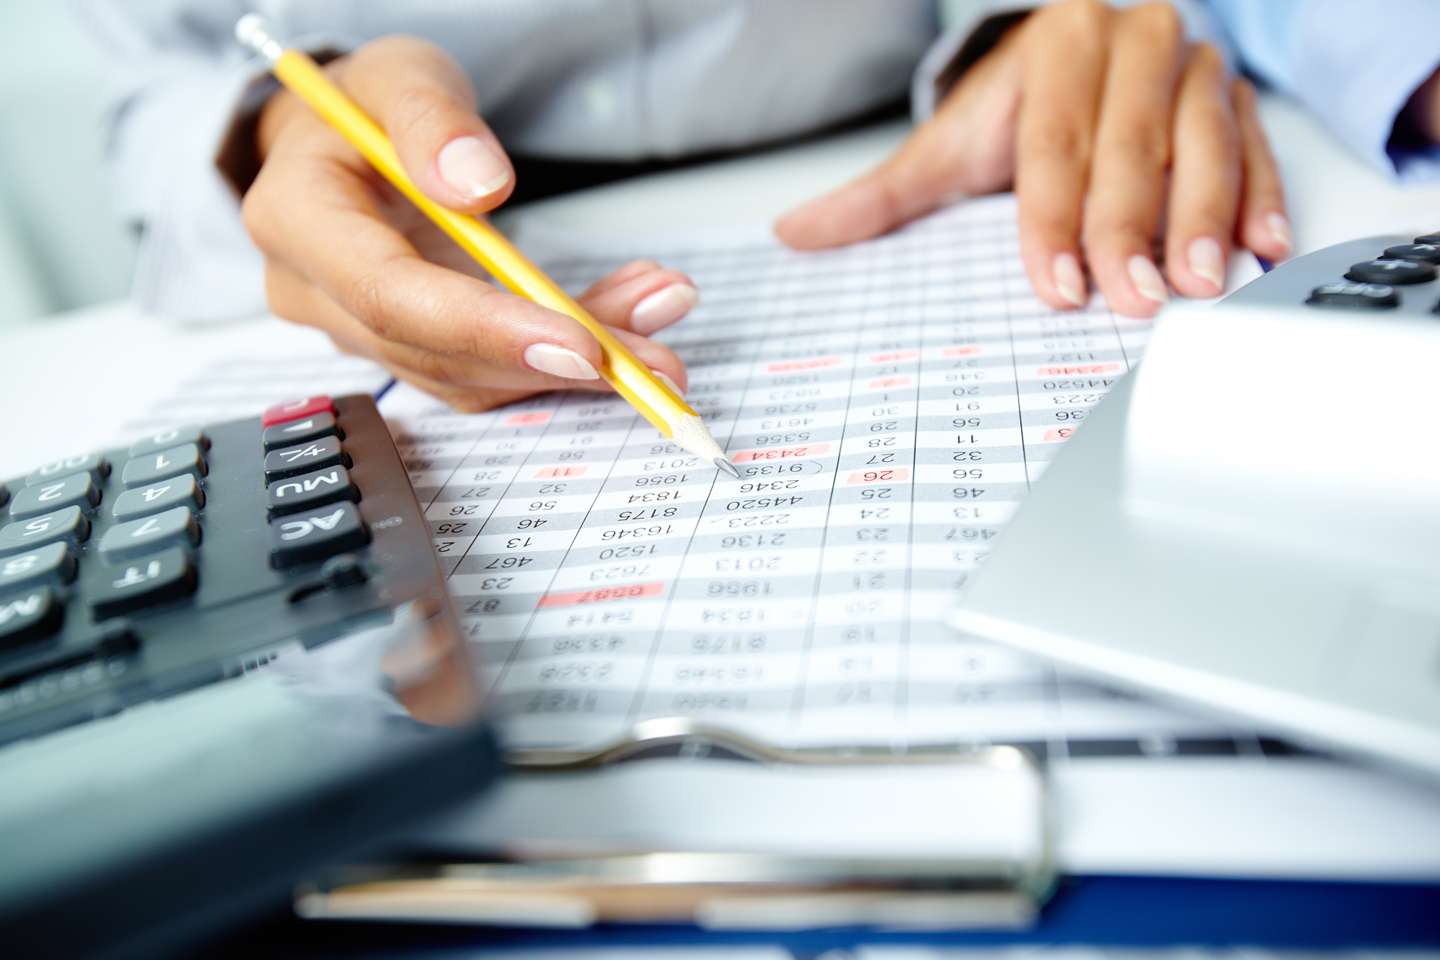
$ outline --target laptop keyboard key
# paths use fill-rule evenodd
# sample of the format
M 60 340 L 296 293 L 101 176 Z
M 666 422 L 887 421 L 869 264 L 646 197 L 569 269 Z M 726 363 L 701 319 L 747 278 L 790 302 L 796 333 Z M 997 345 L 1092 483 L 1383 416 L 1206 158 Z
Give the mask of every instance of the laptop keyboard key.
M 194 564 L 185 549 L 173 547 L 134 560 L 108 570 L 103 580 L 90 594 L 95 618 L 100 619 L 138 610 L 152 605 L 190 595 L 195 591 L 197 580 Z
M 191 509 L 182 506 L 173 508 L 155 515 L 118 524 L 106 531 L 99 541 L 100 555 L 108 561 L 145 554 L 166 546 L 192 546 L 199 542 L 200 531 Z
M 100 501 L 101 493 L 88 472 L 80 472 L 58 479 L 27 487 L 15 496 L 9 507 L 9 516 L 13 519 L 23 519 L 69 506 L 75 506 L 88 511 Z
M 11 589 L 47 583 L 67 583 L 74 579 L 77 564 L 76 555 L 68 543 L 52 543 L 31 551 L 0 559 L 0 593 L 6 593 Z
M 205 493 L 192 474 L 187 474 L 123 492 L 115 500 L 110 511 L 117 521 L 126 521 L 156 513 L 179 506 L 185 506 L 197 511 L 205 505 Z
M 91 528 L 91 523 L 78 507 L 70 506 L 46 514 L 10 523 L 0 528 L 0 556 L 30 549 L 43 544 L 61 540 L 73 545 L 81 544 L 88 538 Z

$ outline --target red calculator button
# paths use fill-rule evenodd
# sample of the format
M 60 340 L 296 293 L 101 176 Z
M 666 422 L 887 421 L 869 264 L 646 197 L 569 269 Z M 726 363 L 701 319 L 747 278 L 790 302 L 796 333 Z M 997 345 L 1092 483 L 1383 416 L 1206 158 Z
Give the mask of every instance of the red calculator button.
M 282 402 L 265 410 L 262 417 L 262 425 L 268 427 L 273 425 L 323 413 L 335 414 L 335 409 L 331 396 L 321 395 Z

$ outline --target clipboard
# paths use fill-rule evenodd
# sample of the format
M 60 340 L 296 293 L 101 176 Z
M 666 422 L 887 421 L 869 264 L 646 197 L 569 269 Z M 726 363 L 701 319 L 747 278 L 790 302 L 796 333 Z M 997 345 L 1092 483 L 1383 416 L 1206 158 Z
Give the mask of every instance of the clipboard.
M 1051 805 L 1043 770 L 1027 752 L 1010 746 L 921 750 L 780 748 L 750 736 L 681 718 L 659 718 L 638 723 L 625 735 L 590 751 L 518 751 L 509 757 L 512 770 L 521 776 L 562 777 L 666 760 L 710 764 L 743 763 L 812 781 L 822 793 L 837 783 L 854 785 L 898 765 L 923 769 L 940 780 L 985 791 L 1000 789 L 1026 806 L 1024 836 L 1013 838 L 1002 854 L 992 847 L 967 856 L 937 841 L 933 852 L 848 851 L 807 855 L 749 846 L 667 849 L 577 844 L 571 848 L 515 849 L 484 857 L 444 858 L 431 855 L 341 868 L 296 891 L 295 910 L 303 918 L 573 928 L 600 924 L 690 924 L 705 930 L 798 930 L 857 925 L 896 930 L 1023 930 L 1034 924 L 1056 881 Z M 873 821 L 856 820 L 855 831 L 867 832 Z

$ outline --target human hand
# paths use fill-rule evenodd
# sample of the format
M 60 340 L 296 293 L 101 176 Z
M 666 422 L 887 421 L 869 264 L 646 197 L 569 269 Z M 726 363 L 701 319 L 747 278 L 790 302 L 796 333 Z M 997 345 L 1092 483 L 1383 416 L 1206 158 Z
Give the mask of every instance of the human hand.
M 610 389 L 597 377 L 602 355 L 596 340 L 575 320 L 485 283 L 478 266 L 384 179 L 341 136 L 292 95 L 281 92 L 263 108 L 257 136 L 263 166 L 241 205 L 244 224 L 265 258 L 266 292 L 271 309 L 283 318 L 322 329 L 344 350 L 376 359 L 401 378 L 467 412 L 484 409 L 545 389 L 582 387 Z M 478 215 L 499 206 L 513 190 L 513 169 L 499 142 L 475 110 L 473 93 L 465 74 L 438 48 L 413 38 L 391 37 L 376 41 L 326 66 L 333 79 L 389 134 L 410 177 L 428 197 L 453 209 Z M 670 350 L 645 336 L 681 318 L 697 302 L 695 287 L 685 275 L 645 260 L 624 266 L 594 285 L 578 300 L 651 368 L 685 389 L 685 367 Z
M 1267 258 L 1282 259 L 1292 246 L 1280 179 L 1256 113 L 1254 91 L 1246 81 L 1228 76 L 1221 55 L 1212 45 L 1187 43 L 1178 13 L 1165 1 L 1115 10 L 1096 0 L 1064 0 L 1032 13 L 962 77 L 937 110 L 888 160 L 851 183 L 793 210 L 775 225 L 780 239 L 796 248 L 816 248 L 848 243 L 882 234 L 933 209 L 952 196 L 990 193 L 1013 185 L 1017 194 L 1021 255 L 1037 296 L 1055 308 L 1080 307 L 1089 297 L 1083 263 L 1113 310 L 1131 316 L 1151 316 L 1167 298 L 1165 278 L 1184 296 L 1207 297 L 1221 293 L 1229 251 L 1235 241 Z M 1164 278 L 1151 256 L 1163 222 Z

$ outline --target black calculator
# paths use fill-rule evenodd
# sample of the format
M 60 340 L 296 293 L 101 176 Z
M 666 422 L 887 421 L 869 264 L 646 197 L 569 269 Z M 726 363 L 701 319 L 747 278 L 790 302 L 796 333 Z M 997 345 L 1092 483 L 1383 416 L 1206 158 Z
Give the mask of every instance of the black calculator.
M 467 657 L 424 520 L 393 442 L 370 396 L 310 397 L 275 405 L 256 418 L 167 430 L 121 447 L 59 459 L 0 485 L 0 879 L 0 927 L 9 952 L 71 955 L 101 948 L 144 953 L 184 942 L 265 897 L 280 896 L 307 869 L 372 846 L 421 815 L 479 791 L 500 767 L 485 715 L 482 678 Z

